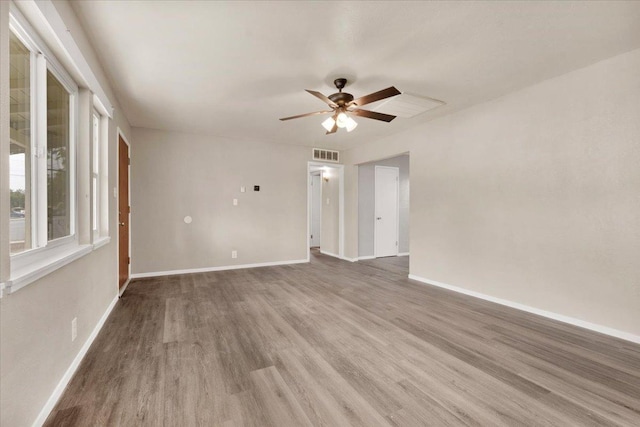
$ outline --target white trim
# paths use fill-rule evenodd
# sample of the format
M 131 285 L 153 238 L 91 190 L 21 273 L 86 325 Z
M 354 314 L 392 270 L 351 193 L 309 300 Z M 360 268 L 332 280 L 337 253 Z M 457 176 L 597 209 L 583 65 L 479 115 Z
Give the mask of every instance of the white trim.
M 105 236 L 107 237 L 101 237 L 96 240 L 93 244 L 93 250 L 95 250 L 109 244 L 111 239 L 110 236 Z
M 117 127 L 116 138 L 116 159 L 117 163 L 116 186 L 117 190 L 116 207 L 118 210 L 120 206 L 120 190 L 119 186 L 120 180 L 120 168 L 119 143 L 120 137 L 128 147 L 129 163 L 127 167 L 128 179 L 128 206 L 131 207 L 131 166 L 130 162 L 131 156 L 131 146 L 120 127 Z M 117 268 L 117 274 L 116 286 L 119 286 L 119 272 L 120 246 L 119 237 L 120 233 L 119 224 L 119 216 L 117 216 L 116 238 L 118 259 Z M 131 258 L 132 252 L 131 229 L 131 212 L 128 212 L 128 219 L 129 223 L 128 232 L 128 242 L 129 246 L 128 251 L 128 257 Z M 131 266 L 131 262 L 128 265 L 128 281 L 132 280 Z M 126 281 L 122 288 L 126 286 L 127 282 Z M 120 287 L 117 291 L 120 292 Z
M 409 274 L 408 278 L 428 285 L 435 286 L 488 301 L 520 310 L 565 323 L 621 339 L 640 344 L 640 336 L 608 327 L 596 324 L 578 319 L 533 307 L 469 290 L 413 275 Z
M 408 252 L 404 252 L 402 253 L 398 253 L 397 256 L 399 257 L 408 256 L 411 254 Z
M 12 271 L 12 279 L 5 284 L 5 289 L 8 294 L 16 291 L 68 264 L 88 254 L 92 251 L 92 245 L 80 245 L 71 247 L 63 246 L 58 250 L 50 250 L 46 257 L 41 258 L 20 269 Z
M 122 297 L 122 296 L 130 283 L 132 279 L 130 276 L 125 282 L 121 288 L 119 289 L 119 293 L 118 297 Z
M 198 273 L 220 271 L 240 269 L 255 268 L 273 266 L 296 264 L 310 262 L 306 259 L 302 259 L 298 260 L 293 260 L 270 262 L 247 264 L 210 267 L 176 270 L 141 273 L 135 273 L 131 275 L 131 279 L 139 278 L 156 277 L 173 275 L 184 274 Z
M 342 259 L 342 257 L 340 255 L 333 253 L 321 250 L 320 251 L 321 254 L 337 258 Z
M 51 0 L 27 1 L 23 7 L 30 6 L 34 6 L 41 18 L 52 31 L 57 39 L 56 41 L 67 54 L 73 66 L 76 70 L 86 81 L 91 89 L 100 100 L 105 109 L 108 116 L 112 119 L 114 109 L 107 95 L 81 51 L 68 28 Z
M 338 170 L 339 180 L 339 238 L 339 258 L 343 258 L 344 254 L 345 240 L 345 234 L 344 230 L 345 218 L 344 187 L 345 189 L 344 168 L 344 164 L 327 163 L 312 161 L 307 161 L 307 233 L 306 237 L 307 253 L 307 261 L 310 261 L 310 253 L 311 241 L 310 237 L 311 227 L 310 223 L 311 207 L 311 167 L 314 166 L 327 167 Z M 322 198 L 322 202 L 324 202 L 324 195 Z
M 358 260 L 358 258 L 350 258 L 343 256 L 338 255 L 333 253 L 320 250 L 320 253 L 324 255 L 329 256 L 342 260 L 352 262 L 357 262 Z
M 374 259 L 377 257 L 373 256 L 360 256 L 356 259 L 361 260 L 367 260 Z
M 100 331 L 118 301 L 118 297 L 115 297 L 111 302 L 84 344 L 59 382 L 34 422 L 32 426 L 39 426 L 43 425 L 63 393 L 66 387 L 76 371 L 87 352 Z

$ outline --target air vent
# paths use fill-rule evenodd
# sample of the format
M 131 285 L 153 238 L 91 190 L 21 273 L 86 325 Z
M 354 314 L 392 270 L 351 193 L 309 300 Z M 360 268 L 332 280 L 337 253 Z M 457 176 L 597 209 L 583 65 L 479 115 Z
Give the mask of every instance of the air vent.
M 404 118 L 410 118 L 445 104 L 443 101 L 438 100 L 426 97 L 402 93 L 378 105 L 371 110 L 393 115 Z
M 313 159 L 316 160 L 332 162 L 339 162 L 339 152 L 337 151 L 323 149 L 313 148 Z

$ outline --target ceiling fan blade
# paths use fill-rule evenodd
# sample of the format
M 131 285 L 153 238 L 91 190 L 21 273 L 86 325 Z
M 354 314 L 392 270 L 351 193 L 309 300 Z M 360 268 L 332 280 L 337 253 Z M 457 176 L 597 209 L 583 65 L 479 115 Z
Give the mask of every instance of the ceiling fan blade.
M 338 107 L 338 105 L 320 92 L 309 90 L 305 90 L 309 93 L 315 96 L 327 104 L 332 107 Z
M 392 86 L 391 87 L 384 89 L 374 93 L 369 94 L 354 100 L 350 102 L 350 105 L 355 105 L 359 107 L 370 103 L 401 94 L 399 90 Z
M 303 114 L 289 117 L 281 118 L 278 120 L 284 121 L 299 118 L 316 115 L 331 113 L 333 113 L 333 110 L 327 110 L 323 111 L 320 111 Z
M 326 132 L 326 135 L 330 134 L 335 133 L 338 129 L 337 123 L 336 122 L 331 130 Z
M 388 122 L 390 122 L 397 117 L 396 116 L 367 110 L 356 109 L 348 112 L 358 116 Z

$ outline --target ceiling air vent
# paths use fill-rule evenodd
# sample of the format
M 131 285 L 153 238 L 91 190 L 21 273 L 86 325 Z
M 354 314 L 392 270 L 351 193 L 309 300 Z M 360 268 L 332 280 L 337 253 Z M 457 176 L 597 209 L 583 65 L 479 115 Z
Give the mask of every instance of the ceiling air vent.
M 426 97 L 402 93 L 376 106 L 372 111 L 381 112 L 404 118 L 410 118 L 445 104 L 443 101 L 438 100 Z
M 339 153 L 338 151 L 322 149 L 314 148 L 313 151 L 313 160 L 316 160 L 332 162 L 339 162 Z

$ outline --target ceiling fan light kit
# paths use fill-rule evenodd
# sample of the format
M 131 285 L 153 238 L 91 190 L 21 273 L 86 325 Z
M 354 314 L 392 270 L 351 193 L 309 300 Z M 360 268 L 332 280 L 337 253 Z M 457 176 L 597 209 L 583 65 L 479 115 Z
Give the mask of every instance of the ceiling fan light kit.
M 328 97 L 319 92 L 308 90 L 306 91 L 326 103 L 332 109 L 298 115 L 279 119 L 282 121 L 315 115 L 334 113 L 331 117 L 322 122 L 322 126 L 327 130 L 327 134 L 335 133 L 340 128 L 344 128 L 349 132 L 355 129 L 358 124 L 348 113 L 371 119 L 389 122 L 393 120 L 396 116 L 357 108 L 355 109 L 349 109 L 354 107 L 358 107 L 384 99 L 399 95 L 401 92 L 392 86 L 377 92 L 355 99 L 353 95 L 342 91 L 348 81 L 344 78 L 338 78 L 334 82 L 338 92 L 328 96 Z

